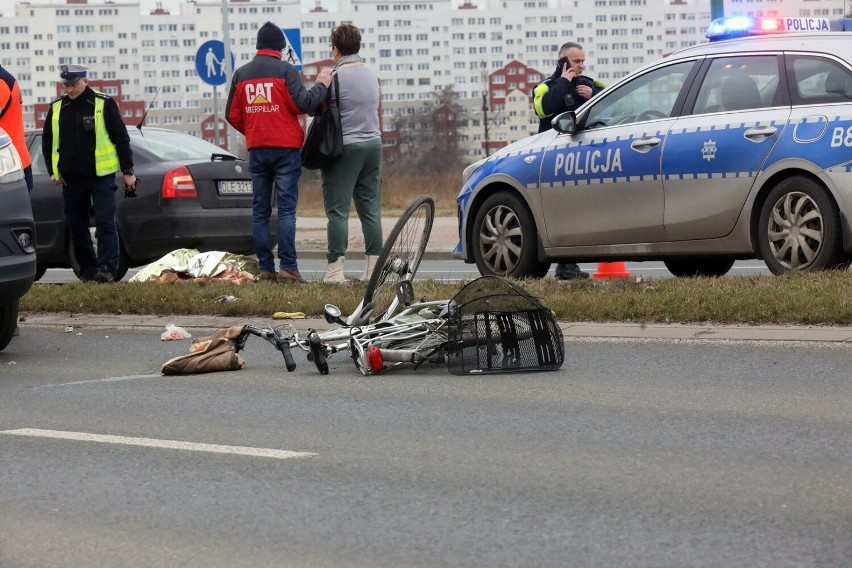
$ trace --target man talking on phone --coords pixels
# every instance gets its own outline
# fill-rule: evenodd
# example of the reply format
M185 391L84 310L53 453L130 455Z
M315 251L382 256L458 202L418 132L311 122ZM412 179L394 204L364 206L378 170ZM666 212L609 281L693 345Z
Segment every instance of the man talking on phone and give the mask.
M583 75L585 64L585 52L579 44L567 41L559 50L557 67L553 75L535 87L533 93L534 109L540 120L539 132L544 132L552 128L551 122L554 117L564 112L575 110L586 101L603 90L604 84ZM558 263L554 277L561 280L588 278L588 274L582 271L576 263Z

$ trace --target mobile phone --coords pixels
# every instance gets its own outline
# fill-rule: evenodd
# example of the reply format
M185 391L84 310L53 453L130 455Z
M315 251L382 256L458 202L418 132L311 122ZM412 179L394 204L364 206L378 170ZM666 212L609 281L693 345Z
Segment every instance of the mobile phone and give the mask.
M557 64L560 69L564 69L566 65L568 65L570 69L569 61L568 57L563 57L558 60Z
M124 198L134 198L138 196L136 192L139 182L142 180L137 175L136 180L136 184L131 188L125 186L124 191Z

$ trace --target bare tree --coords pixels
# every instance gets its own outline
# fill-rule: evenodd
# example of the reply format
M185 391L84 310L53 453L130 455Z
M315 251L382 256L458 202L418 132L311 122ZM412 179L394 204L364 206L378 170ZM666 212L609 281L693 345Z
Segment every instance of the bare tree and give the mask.
M398 116L394 122L399 135L399 160L403 165L416 168L424 172L442 172L459 168L462 164L459 154L459 139L458 130L461 122L465 120L461 106L458 102L459 95L450 87L432 93L433 97L420 108L412 109L410 113Z

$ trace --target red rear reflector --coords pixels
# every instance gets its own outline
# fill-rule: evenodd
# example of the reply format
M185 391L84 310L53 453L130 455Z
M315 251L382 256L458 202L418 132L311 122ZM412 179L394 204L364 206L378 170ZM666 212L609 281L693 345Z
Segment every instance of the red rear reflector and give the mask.
M381 352L379 348L374 346L369 346L367 349L367 361L371 372L377 373L381 371L383 367L383 358Z
M167 172L164 177L161 194L163 199L182 198L192 198L197 197L197 190L190 172L186 166L180 166Z

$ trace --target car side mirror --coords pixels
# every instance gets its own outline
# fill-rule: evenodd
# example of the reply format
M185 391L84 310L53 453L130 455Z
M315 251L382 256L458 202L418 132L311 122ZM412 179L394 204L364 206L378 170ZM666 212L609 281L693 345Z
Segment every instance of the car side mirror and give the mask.
M574 134L577 129L577 121L575 111L567 111L567 112L560 114L553 119L551 124L554 129L555 130L560 133Z

